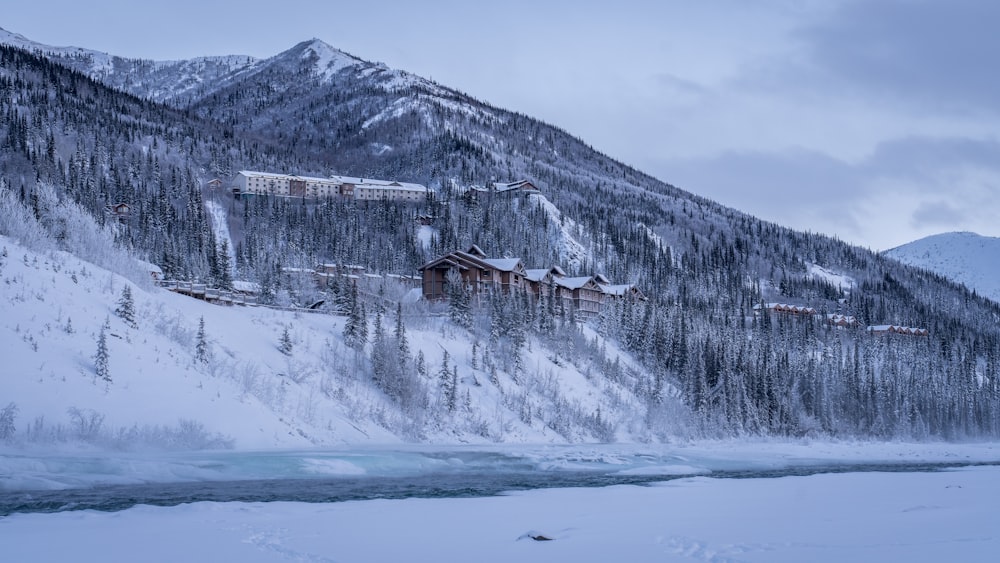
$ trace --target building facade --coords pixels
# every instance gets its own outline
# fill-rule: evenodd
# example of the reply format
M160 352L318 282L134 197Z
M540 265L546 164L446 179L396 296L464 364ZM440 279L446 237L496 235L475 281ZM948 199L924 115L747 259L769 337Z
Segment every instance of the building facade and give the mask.
M498 292L508 293L522 291L534 296L554 300L582 322L595 317L600 313L603 303L618 299L632 299L645 300L645 296L632 285L612 285L603 275L570 277L558 266L539 269L526 269L519 258L489 258L478 246L473 245L466 251L456 251L437 258L421 266L423 296L429 300L443 300L449 298L450 284L461 283L475 293Z
M344 197L362 200L380 200L418 202L428 197L429 189L421 184L339 176L323 178L251 171L240 171L232 180L233 193L238 196L251 195L266 195L278 197L292 197L316 199L334 197Z

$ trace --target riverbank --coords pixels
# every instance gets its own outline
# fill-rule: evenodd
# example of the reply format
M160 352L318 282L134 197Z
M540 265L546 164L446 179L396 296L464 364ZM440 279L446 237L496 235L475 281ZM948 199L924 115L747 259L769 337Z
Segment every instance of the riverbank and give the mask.
M81 511L52 514L16 514L0 520L0 540L10 561L48 560L157 561L199 560L278 561L576 561L796 561L992 561L1000 550L1000 536L994 523L1000 519L1000 467L989 466L924 473L847 473L761 479L721 479L703 476L682 478L656 485L534 490L483 498L379 500L332 503L193 503L169 508L140 506L114 513Z

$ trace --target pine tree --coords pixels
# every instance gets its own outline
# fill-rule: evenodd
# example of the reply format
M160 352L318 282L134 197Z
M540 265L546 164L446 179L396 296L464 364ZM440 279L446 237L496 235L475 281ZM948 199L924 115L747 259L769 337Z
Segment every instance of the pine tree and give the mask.
M405 326L403 322L402 309L402 304L398 303L397 305L395 330L394 335L399 353L399 359L402 365L403 364L408 361L410 353L409 348L408 341L405 330Z
M450 413L454 413L457 407L458 387L458 366L453 364L450 382L448 386L447 401L447 408Z
M16 428L15 421L19 410L15 402L9 402L7 406L0 410L0 441L6 441L14 438Z
M453 413L456 407L457 393L457 366L453 370L449 365L450 355L445 351L442 362L441 368L438 374L439 384L441 391L441 400L443 405L449 413Z
M134 303L132 293L129 285L125 284L114 313L131 327L136 328L135 313Z
M199 321L199 327L196 337L195 360L201 363L207 363L209 354L208 345L205 330L205 326L204 317L202 316Z
M472 324L471 303L471 297L465 284L457 270L451 269L446 276L448 285L449 301L449 316L451 320L460 326L466 328L471 328Z
M345 343L349 348L359 349L363 348L367 340L367 322L365 317L363 305L358 301L357 285L352 283L349 294L347 319L344 328L343 335Z
M391 368L389 359L386 338L382 323L382 313L377 309L374 321L372 342L370 352L370 356L372 371L372 375L375 382L387 395L394 398L398 398L397 390L391 374Z
M369 333L367 321L367 309L364 303L360 303L359 308L359 314L360 324L359 337L361 345L362 346L369 341Z
M230 291L233 289L232 268L229 252L228 239L223 239L219 248L216 261L217 265L217 275L216 282L219 288Z
M415 369L418 375L424 378L428 377L425 357L423 351L419 350L416 357L415 362Z
M109 351L107 343L107 330L110 328L108 319L106 319L99 332L97 343L97 348L94 359L95 368L95 372L98 377L108 383L112 381L109 368Z
M287 327L285 327L282 334L279 345L279 351L286 356L290 356L292 352L293 348L293 344Z

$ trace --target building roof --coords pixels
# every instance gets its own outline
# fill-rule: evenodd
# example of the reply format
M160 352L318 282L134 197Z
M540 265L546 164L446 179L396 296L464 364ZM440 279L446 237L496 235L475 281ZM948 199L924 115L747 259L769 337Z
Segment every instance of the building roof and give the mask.
M606 294L613 296L624 296L627 292L633 288L633 284L619 284L615 285L607 284L598 284L602 291Z
M337 184L341 183L332 178L327 178L304 176L289 176L293 179L303 180L311 182L329 183Z
M593 278L589 276L583 276L585 277L562 278L557 278L554 280L557 285L573 290L582 288L588 284L588 282L593 282Z
M236 174L251 177L256 177L285 180L303 180L309 182L340 184L350 184L356 187L385 188L403 191L425 192L432 191L422 184L385 180L334 175L328 178L284 174L244 170Z
M526 279L533 282L541 282L552 270L548 268L542 268L540 269L529 269L525 270L526 275Z
M468 267L453 259L455 253L439 257L419 267L418 270L422 271L438 267L442 267L449 268L456 267L460 269L468 269Z
M760 309L774 310L780 312L786 312L804 314L814 314L817 312L815 308L811 307L786 304L784 303L767 303L762 307L759 303L753 306L753 310L762 310Z
M290 175L283 174L266 172L254 171L243 170L239 172L236 175L252 176L263 177L277 179L281 179L288 178Z
M514 271L520 263L520 260L516 258L505 258L501 259L491 258L487 258L482 260L494 268L501 271Z
M157 265L146 261L137 259L137 262L141 265L145 271L152 273L156 273L162 276L163 272L162 269Z
M233 280L232 283L233 289L240 292L249 293L259 293L261 288L259 284L255 282L246 281L242 280Z
M515 190L526 192L539 192L541 191L528 180L520 180L518 181L503 183L499 182L495 182L491 185L496 192L505 192Z
M928 329L900 326L898 325L873 325L866 328L870 332L889 332L913 335L926 335L930 333L926 330Z
M383 180L368 178L341 176L334 175L330 178L344 184L351 184L358 188L390 188L394 190L424 192L431 191L425 186L421 184L405 182L401 182L393 180Z

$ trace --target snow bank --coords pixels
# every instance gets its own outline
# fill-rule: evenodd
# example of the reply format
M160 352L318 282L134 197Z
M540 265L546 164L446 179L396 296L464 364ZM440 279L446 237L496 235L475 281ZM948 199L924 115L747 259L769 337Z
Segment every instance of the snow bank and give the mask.
M72 560L130 561L467 561L488 562L577 561L739 561L748 562L937 561L992 562L1000 550L1000 537L994 527L1000 516L995 499L1000 497L1000 467L981 467L933 473L878 473L830 474L772 479L739 479L685 478L650 487L621 486L591 489L554 489L512 493L492 498L380 500L326 504L280 503L197 503L168 508L141 506L113 514L89 511L48 514L15 514L3 519L0 534L5 560L64 561Z

